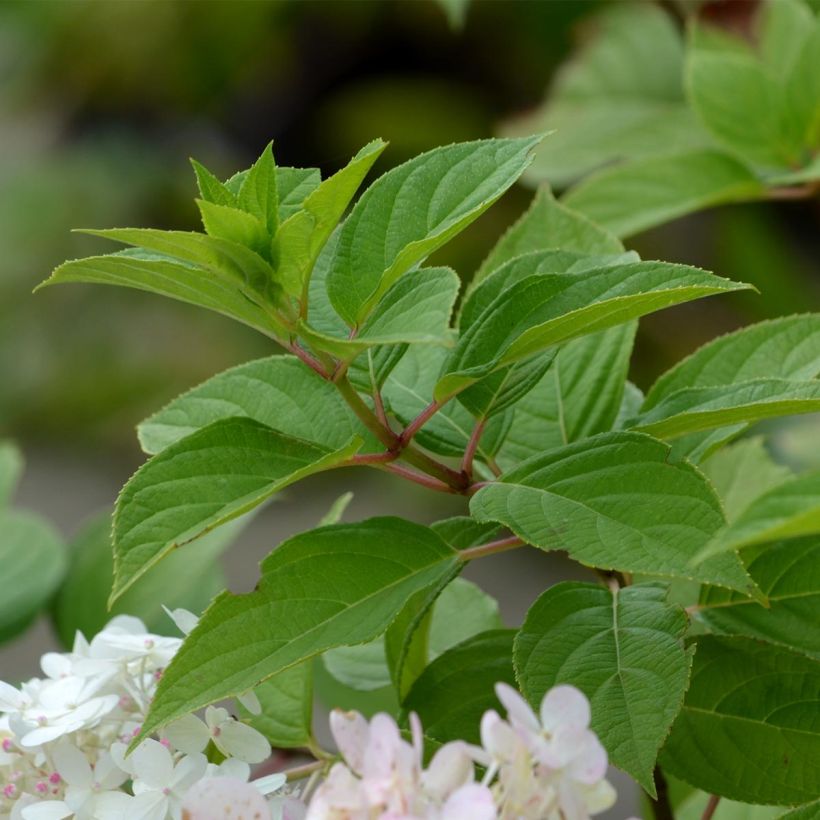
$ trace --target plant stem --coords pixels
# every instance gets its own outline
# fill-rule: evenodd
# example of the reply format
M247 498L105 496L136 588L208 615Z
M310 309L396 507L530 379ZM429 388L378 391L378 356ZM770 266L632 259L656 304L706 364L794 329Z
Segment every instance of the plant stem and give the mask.
M517 536L512 536L460 551L460 558L466 562L472 560L507 551L523 546L525 542Z
M654 772L654 779L656 786L657 794L657 798L650 803L655 820L674 820L674 815L671 804L669 795L668 784L660 768L656 766Z
M453 470L410 445L400 446L399 450L402 458L427 473L437 478L448 485L456 492L463 493L467 491L469 483L461 473Z
M482 418L477 420L472 432L465 451L462 463L462 472L468 482L472 480L473 460L486 424L486 419Z
M294 341L291 341L286 347L293 353L304 363L325 379L330 377L319 361L306 351Z
M716 810L721 796L712 794L702 815L701 820L711 820Z
M404 444L409 443L415 434L443 405L437 401L433 401L414 419L410 422L400 435L400 441Z
M320 770L327 765L328 761L324 760L319 760L284 771L288 782L303 779Z
M389 424L385 410L383 401L380 390L378 388L374 388L373 393L373 398L376 416L382 424L384 426L389 428Z
M363 424L391 451L397 450L399 443L398 437L384 425L362 399L345 375L334 383L344 399Z
M453 493L458 494L459 490L431 476L411 470L395 463L389 463L384 465L383 469L410 481L421 485L433 490L446 493Z

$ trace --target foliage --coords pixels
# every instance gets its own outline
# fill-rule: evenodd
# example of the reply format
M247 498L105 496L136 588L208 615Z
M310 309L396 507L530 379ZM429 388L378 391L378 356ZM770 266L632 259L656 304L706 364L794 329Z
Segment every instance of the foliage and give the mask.
M555 684L572 683L592 702L594 727L612 761L633 775L653 797L662 794L659 765L698 788L742 802L794 806L820 797L820 740L810 714L819 697L814 578L798 570L817 553L817 476L789 476L755 443L731 442L762 419L818 410L817 316L810 314L754 325L708 344L660 377L645 397L626 380L636 320L657 310L746 287L691 266L642 260L607 231L544 192L492 252L452 317L458 281L449 268L423 265L428 256L480 216L528 168L538 137L458 143L423 154L379 177L342 216L383 143L366 145L340 173L322 181L314 170L278 167L269 146L251 168L223 182L197 163L203 232L114 229L91 232L131 247L62 264L45 284L92 281L147 290L219 311L254 328L287 351L222 373L178 398L140 426L140 441L151 456L123 488L113 519L113 603L168 573L170 560L201 570L221 548L209 540L286 487L312 474L349 466L380 470L464 499L467 515L428 527L391 517L341 523L335 511L318 527L286 540L265 559L254 592L218 594L164 672L136 743L193 711L256 687L266 710L254 724L276 744L319 749L309 727L315 669L365 698L386 695L396 716L421 713L435 742L465 737L492 700L491 681L516 681L533 705ZM456 580L466 563L526 545L565 552L604 582L560 585L544 591L519 630L502 629L488 597ZM695 582L701 598L686 611L676 603Z

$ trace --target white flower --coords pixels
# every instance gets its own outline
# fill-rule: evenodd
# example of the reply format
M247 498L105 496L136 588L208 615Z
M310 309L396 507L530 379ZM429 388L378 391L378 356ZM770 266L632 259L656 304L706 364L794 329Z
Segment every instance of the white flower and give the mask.
M266 759L270 754L270 744L260 732L232 717L226 709L210 706L206 709L204 722L194 715L187 715L170 724L166 730L166 737L177 748L186 753L203 752L210 740L225 756L236 758L247 763L258 763Z
M182 806L186 818L193 820L223 820L228 817L232 820L256 820L260 818L270 818L270 810L264 797L256 788L240 779L228 777L218 777L200 780L191 787L183 799Z

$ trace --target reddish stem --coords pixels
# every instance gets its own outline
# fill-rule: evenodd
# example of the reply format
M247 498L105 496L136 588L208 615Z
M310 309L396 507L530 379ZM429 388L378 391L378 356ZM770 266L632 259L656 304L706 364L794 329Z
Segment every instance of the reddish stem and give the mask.
M517 536L512 536L467 549L461 551L460 556L462 560L468 561L507 551L523 546L525 542Z
M439 402L433 401L414 419L410 422L400 435L400 441L403 445L409 443L418 430L443 406Z
M452 494L459 494L458 490L443 482L437 479L415 471L394 463L388 463L384 465L384 469L405 479L421 485L436 491Z
M383 400L379 389L374 387L373 396L374 404L376 415L379 420L385 427L389 428L389 424L384 406Z
M352 465L363 465L388 463L394 461L398 455L396 452L388 451L371 454L357 454L348 459L347 464Z
M701 820L711 820L717 808L720 799L720 795L711 795L702 816Z
M325 379L329 378L328 374L318 360L294 342L288 343L288 349L293 353L304 363Z
M462 471L465 477L468 481L472 479L473 465L473 460L486 424L486 419L482 418L477 421L472 432L465 451L462 463Z

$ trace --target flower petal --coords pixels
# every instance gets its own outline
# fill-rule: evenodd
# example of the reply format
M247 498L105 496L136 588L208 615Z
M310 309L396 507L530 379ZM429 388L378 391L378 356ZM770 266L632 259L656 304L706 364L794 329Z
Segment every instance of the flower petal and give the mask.
M64 801L45 801L32 804L22 809L22 814L23 820L61 820L74 814L72 810Z
M210 741L210 731L204 722L193 714L189 714L178 719L169 724L165 730L165 736L175 748L187 754L202 752Z
M507 710L509 722L514 725L532 731L538 732L542 728L534 712L517 690L505 683L496 683L495 691L498 698Z
M193 820L224 820L227 816L233 820L249 820L253 818L270 817L270 811L262 794L250 784L234 778L210 778L198 782L192 786L183 799L183 814Z
M424 790L438 802L442 802L458 789L473 779L474 773L474 767L465 745L458 741L444 744L434 755L427 770L422 775Z
M340 753L354 772L361 773L364 763L364 755L369 736L369 726L364 717L358 712L335 709L330 713L330 729Z
M69 785L84 789L90 789L94 780L90 763L84 754L74 744L67 742L62 742L55 747L52 754L52 758L57 772Z
M486 786L475 783L471 783L463 786L449 797L442 808L441 820L496 820L497 812L492 793Z
M271 754L271 746L263 734L243 723L232 719L222 723L219 728L219 735L214 737L215 744L225 755L250 763L258 763L266 759Z
M170 753L166 747L154 739L146 739L134 751L131 756L132 761L131 765L134 776L152 789L161 790L169 785L174 770L173 761Z
M540 709L541 724L547 732L552 732L560 725L568 725L583 729L588 728L590 721L590 704L585 695L575 687L568 685L558 685L549 690L544 696Z

